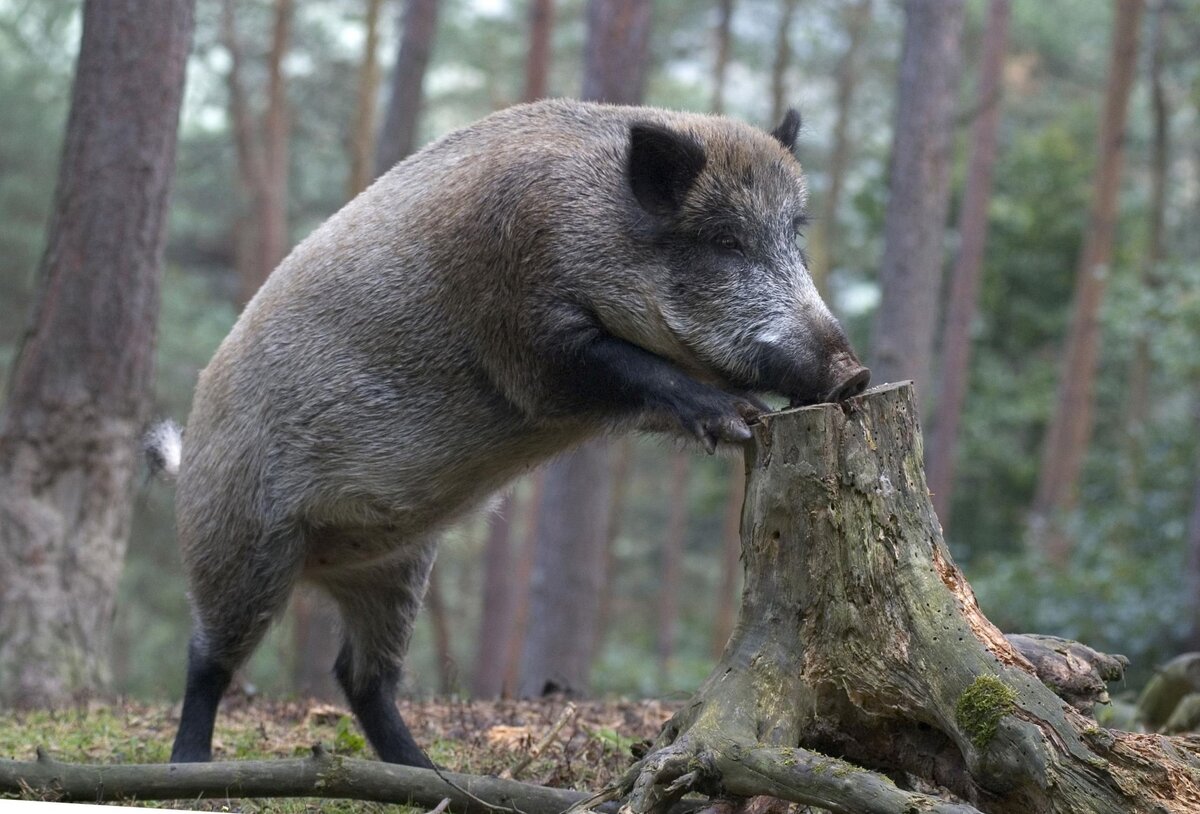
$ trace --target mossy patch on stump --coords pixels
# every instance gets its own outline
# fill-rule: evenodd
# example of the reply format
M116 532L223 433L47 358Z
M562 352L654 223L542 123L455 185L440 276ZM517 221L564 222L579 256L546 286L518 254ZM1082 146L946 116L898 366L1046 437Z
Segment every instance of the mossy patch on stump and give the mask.
M968 734L976 747L982 749L988 745L996 733L999 721L1013 710L1017 696L1015 692L995 676L985 675L977 677L958 699L955 709L955 718L960 727Z

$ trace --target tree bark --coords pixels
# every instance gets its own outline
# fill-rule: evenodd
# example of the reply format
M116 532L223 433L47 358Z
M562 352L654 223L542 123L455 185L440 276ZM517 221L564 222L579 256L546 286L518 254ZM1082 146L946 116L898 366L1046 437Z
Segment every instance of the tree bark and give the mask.
M611 495L611 448L605 440L594 440L548 464L543 502L538 520L537 545L530 589L529 625L525 638L518 689L519 697L539 697L554 691L584 696L588 692L591 663L594 653L600 594L603 588L604 548Z
M390 99L378 141L375 162L375 175L381 175L415 150L419 117L423 99L423 83L434 45L440 0L405 0L403 13L399 20L398 53L392 73Z
M835 120L830 157L827 173L829 179L821 209L821 216L816 224L811 248L812 260L810 271L819 292L825 297L829 293L829 274L836 265L840 236L838 226L842 194L850 156L850 140L849 127L853 110L853 99L859 83L862 45L871 20L872 0L858 0L844 12L848 44L838 63L835 76Z
M538 528L544 502L545 480L545 467L534 472L531 477L531 493L527 503L521 545L515 570L513 590L516 597L513 628L506 647L506 662L502 697L513 697L520 682L521 661L528 624L532 575L537 550Z
M605 542L603 582L607 589L601 592L597 630L596 653L601 652L611 627L615 589L614 580L617 569L617 540L619 536L632 480L633 442L627 437L616 442L613 452L611 478L613 482Z
M22 794L33 792L41 798L82 802L301 797L373 801L432 809L448 797L454 814L494 814L498 811L532 814L557 814L587 798L583 792L537 786L507 779L459 774L337 756L317 746L308 758L180 764L135 764L101 765L64 763L50 758L40 750L36 762L0 761L0 792ZM595 809L606 814L616 814L617 806L610 804ZM670 814L685 814L682 808Z
M880 273L882 294L875 321L873 379L880 381L914 380L922 399L930 395L932 357L949 195L953 116L959 77L960 45L964 14L962 0L909 0L905 4L906 22L899 74L888 203L885 216L884 247Z
M725 110L725 89L732 44L732 23L735 0L718 0L718 17L715 31L716 55L714 66L713 93L711 105L713 114L723 114Z
M743 460L735 459L730 462L728 478L727 496L722 527L722 549L717 608L712 628L711 649L713 658L719 658L733 630L736 619L736 596L741 548L739 529L745 486L745 474Z
M787 85L787 73L792 60L790 33L798 4L798 0L781 0L780 16L776 32L775 50L771 76L771 96L772 104L770 121L772 126L780 121L789 105Z
M1167 177L1170 147L1169 110L1163 78L1166 20L1170 7L1166 1L1155 4L1149 45L1150 55L1150 96L1152 131L1150 171L1151 177L1146 251L1138 268L1139 293L1156 295L1161 285L1159 267L1166 257L1165 217L1167 202ZM1157 329L1155 313L1141 313L1129 375L1129 391L1124 425L1128 446L1126 458L1128 492L1132 497L1139 488L1143 439L1150 406L1150 386L1153 364L1150 339L1152 332Z
M375 176L373 162L375 150L376 118L376 99L380 76L378 58L379 20L383 0L366 0L365 37L363 60L359 75L353 131L351 135L351 167L347 187L347 197L351 199L368 186Z
M612 793L629 792L629 811L641 814L692 789L746 795L763 793L843 812L895 812L915 810L1010 812L1181 812L1198 810L1200 787L1194 768L1200 760L1200 741L1104 730L1054 694L1024 656L985 617L943 542L924 479L917 404L911 385L892 385L839 405L823 405L764 416L746 453L749 476L742 528L746 579L740 621L720 661L693 699L666 726L654 748ZM898 788L875 772L903 779L907 774L952 792L960 802L935 801ZM1096 669L1110 680L1119 673L1119 659L1103 657Z
M332 701L342 698L341 693L335 683L332 670L341 641L336 605L313 585L300 585L294 594L290 612L292 624L292 690L301 697Z
M598 641L598 620L604 579L606 545L613 489L610 444L601 437L557 458L546 467L545 491L540 510L528 619L517 689L520 697L535 697L554 690L586 695L591 664ZM640 101L644 78L651 13L650 0L589 0L582 98L591 101L630 104Z
M442 580L436 564L431 572L425 598L425 603L433 634L434 651L438 678L438 690L441 695L447 696L455 692L457 681L457 669L451 645L451 636L449 624L449 614L446 608L442 588Z
M239 184L248 208L248 217L239 217L234 226L239 303L244 304L250 300L266 278L286 254L289 246L287 224L289 110L282 64L290 43L293 9L292 0L274 0L271 44L267 59L267 100L261 123L257 123L249 101L244 78L245 61L237 32L233 0L224 0L222 7L222 40L230 56L230 66L227 76L229 103L237 156Z
M1144 0L1115 0L1115 10L1110 69L1097 147L1098 162L1088 224L1077 270L1072 319L1061 369L1055 410L1043 444L1043 454L1031 517L1032 540L1053 565L1064 566L1074 545L1070 536L1060 526L1061 515L1076 506L1078 486L1092 430L1094 386L1101 339L1099 318L1112 256L1117 214L1117 199L1124 156L1124 136L1129 96L1134 76Z
M149 16L137 0L90 0L84 5L82 34L56 194L33 313L12 368L5 411L0 417L0 638L0 706L60 705L105 685L115 598L129 532L137 441L148 416L162 260L181 99L194 22L194 0L166 0Z
M670 670L675 648L679 611L679 595L688 516L687 488L690 470L690 456L686 450L677 450L672 456L667 528L663 539L659 585L656 645L660 688L669 686Z
M956 447L968 380L971 345L971 325L975 318L988 226L988 207L992 193L1004 65L1011 8L1009 0L991 0L983 41L977 100L980 110L972 126L972 150L959 223L960 249L952 274L941 346L941 371L933 435L928 465L929 482L935 507L944 529L948 528L956 465Z
M644 90L652 7L650 0L587 0L587 37L584 56L585 62L582 95L583 100L622 104L639 104Z
M551 38L554 22L554 0L531 0L529 16L529 48L526 63L524 101L530 102L543 98L547 95L548 79L551 57Z
M503 691L507 650L515 625L516 597L513 574L514 562L511 531L515 505L515 493L510 491L490 519L484 554L484 586L475 662L473 666L471 690L474 698L497 698Z

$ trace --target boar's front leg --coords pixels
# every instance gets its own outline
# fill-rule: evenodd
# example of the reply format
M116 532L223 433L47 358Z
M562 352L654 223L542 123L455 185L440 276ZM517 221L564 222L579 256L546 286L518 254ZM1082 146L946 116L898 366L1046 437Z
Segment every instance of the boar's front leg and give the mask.
M647 424L657 428L675 423L686 433L700 440L711 454L719 442L743 443L752 437L747 421L766 409L746 396L735 395L697 381L669 360L610 334L596 330L568 345L559 378L568 397L586 411L599 411L608 415L641 415Z

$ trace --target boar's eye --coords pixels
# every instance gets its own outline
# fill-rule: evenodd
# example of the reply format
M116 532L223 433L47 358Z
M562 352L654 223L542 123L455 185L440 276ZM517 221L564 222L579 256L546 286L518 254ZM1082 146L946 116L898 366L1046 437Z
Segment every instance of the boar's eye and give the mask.
M744 253L743 243L734 236L730 235L718 235L713 242L717 247L724 251L740 254Z

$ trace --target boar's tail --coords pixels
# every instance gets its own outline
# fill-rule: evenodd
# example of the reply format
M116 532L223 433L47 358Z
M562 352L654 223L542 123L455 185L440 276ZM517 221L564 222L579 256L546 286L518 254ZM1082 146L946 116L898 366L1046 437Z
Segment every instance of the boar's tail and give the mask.
M142 447L151 475L170 481L174 480L178 473L180 464L183 432L179 425L168 419L153 426L147 431L142 440Z

